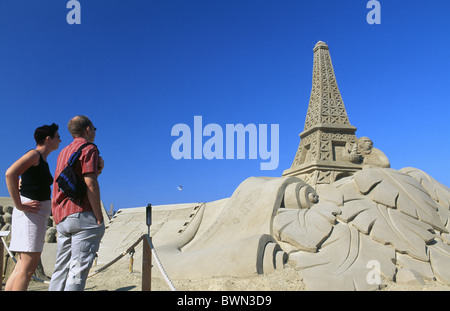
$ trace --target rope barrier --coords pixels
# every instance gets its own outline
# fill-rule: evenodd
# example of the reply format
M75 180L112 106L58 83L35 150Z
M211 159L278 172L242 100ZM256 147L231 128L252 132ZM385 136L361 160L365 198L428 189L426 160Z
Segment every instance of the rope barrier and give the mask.
M93 276L99 273L107 268L119 260L124 256L132 251L143 239L145 235L142 235L137 241L130 246L127 250L123 252L118 256L108 263L97 270L88 275L88 278Z
M163 276L172 291L176 291L176 289L164 269L162 265L155 249L152 242L148 235L144 235L147 239L147 241L149 244L151 248L152 253Z
M156 259L157 265L160 270L162 275L172 291L176 291L176 289L172 282L165 271L158 256L158 255L150 238L147 234L144 234L134 243L125 251L108 263L95 271L88 275L88 278L92 277L99 273L103 271L118 261L124 256L129 253L134 252L134 248L142 241L146 238L145 242L149 243L153 257ZM6 243L2 236L2 241L10 257L13 259L14 263L18 263L14 257L8 248ZM50 284L50 282L41 279L37 277L33 276L34 281L35 280L46 284Z
M144 234L131 246L125 251L108 263L92 273L88 276L88 278L93 276L99 273L109 267L120 259L127 254L133 251L136 246L145 238L146 238L147 243L149 243L153 257L154 257L157 263L157 265L161 272L165 280L171 289L172 291L176 291L176 289L172 282L165 271L162 265L157 253L151 240L148 235Z
M151 252L156 261L162 275L172 291L176 291L175 287L168 276L163 267L156 251L150 237L151 215L151 204L148 204L146 210L146 223L148 227L148 234L144 234L134 243L125 251L108 263L100 268L96 270L87 276L87 279L103 271L118 261L127 254L131 255L129 268L130 272L132 271L133 255L135 251L134 248L142 241L150 246ZM10 252L2 236L3 243L13 261L17 264L17 262ZM33 279L48 284L50 283L34 276L33 275Z
M144 234L131 246L125 251L108 263L100 268L89 275L88 274L88 278L93 276L101 272L112 265L119 260L124 256L129 253L134 252L134 249L145 237L148 244L149 243L153 257L154 257L157 263L157 265L161 272L165 280L171 289L172 291L176 291L176 289L172 282L165 271L158 256L153 244L150 239L148 235Z

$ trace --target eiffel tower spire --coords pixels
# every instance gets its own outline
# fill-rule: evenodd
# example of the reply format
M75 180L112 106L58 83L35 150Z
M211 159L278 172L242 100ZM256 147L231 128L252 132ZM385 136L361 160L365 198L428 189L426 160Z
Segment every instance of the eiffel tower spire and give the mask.
M337 128L347 129L354 133L357 129L350 125L344 104L339 90L337 84L332 64L328 46L323 42L319 40L314 49L314 57L313 82L310 100L306 118L304 132L308 132L318 127L322 128L327 127L332 129Z
M323 183L330 183L341 177L346 176L360 169L361 165L351 163L344 159L348 147L355 143L357 139L355 133L357 128L350 124L347 114L336 80L329 51L328 45L320 41L314 46L314 59L312 89L303 132L299 134L301 140L291 168L284 172L282 176L297 176L312 184Z

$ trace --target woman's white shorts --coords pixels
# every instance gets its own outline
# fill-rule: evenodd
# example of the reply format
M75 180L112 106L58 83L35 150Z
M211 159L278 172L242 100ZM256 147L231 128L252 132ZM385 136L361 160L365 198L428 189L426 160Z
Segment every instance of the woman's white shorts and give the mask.
M51 213L51 200L40 201L40 211L37 213L19 211L15 206L14 208L12 216L10 250L17 252L42 252L46 233L48 219ZM21 197L22 204L33 200L22 196Z

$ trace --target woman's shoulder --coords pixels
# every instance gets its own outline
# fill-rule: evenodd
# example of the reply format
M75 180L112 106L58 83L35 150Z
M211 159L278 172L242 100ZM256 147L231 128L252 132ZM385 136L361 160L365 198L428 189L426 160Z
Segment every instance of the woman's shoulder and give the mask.
M23 157L25 159L23 160L30 161L33 167L39 165L40 161L40 160L42 157L40 153L40 152L35 149L31 149L25 153Z

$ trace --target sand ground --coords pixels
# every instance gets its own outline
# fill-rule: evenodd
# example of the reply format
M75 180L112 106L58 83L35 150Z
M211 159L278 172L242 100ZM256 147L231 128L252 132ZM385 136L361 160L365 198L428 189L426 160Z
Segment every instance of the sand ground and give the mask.
M214 277L197 280L171 280L177 291L289 291L300 292L309 290L302 279L301 272L293 261L289 261L283 268L261 275L254 275L246 278L230 277ZM134 272L130 272L130 257L127 255L103 271L88 278L85 291L141 291L142 276L140 267L135 265ZM132 208L124 211L122 215L111 224L103 240L105 253L109 256L105 260L92 268L91 272L97 270L122 251L137 237L141 236L143 228L139 227L143 218L141 209L137 208L135 214ZM450 291L450 285L446 285L435 280L426 280L421 285L417 282L401 284L386 280L380 288L381 291ZM152 284L152 291L172 291L159 272L157 266L154 261ZM48 291L48 284L36 281L31 281L28 291ZM161 216L155 211L155 227L159 227L158 220L166 221L165 214L168 207L163 207ZM121 241L114 232L126 232L129 238L125 240L125 247L116 241ZM185 222L184 208L189 205L179 205L184 209L180 209L180 221ZM46 269L52 269L53 265L52 261L43 257L43 262L49 262ZM121 224L126 224L127 231L122 230ZM118 249L111 250L111 245L118 245ZM54 258L54 249L47 254ZM136 231L135 237L130 232L133 227ZM176 226L178 220L175 216L173 221ZM50 276L52 271L45 270L46 274ZM139 257L139 252L137 248L135 256ZM133 217L138 218L134 223ZM190 212L190 208L185 209Z
M255 275L247 278L227 277L216 277L199 280L171 280L177 291L307 291L308 289L302 280L301 272L296 269L294 262L288 262L283 269L278 270L262 275ZM141 284L142 278L140 272L129 272L129 257L126 256L102 272L101 272L87 279L85 291L141 291ZM380 290L385 291L450 291L450 286L441 283L437 281L425 281L425 285L417 284L399 284L389 281L382 285ZM172 291L164 279L154 277L152 280L152 291ZM32 281L29 287L30 291L48 291L48 285L37 281Z

